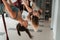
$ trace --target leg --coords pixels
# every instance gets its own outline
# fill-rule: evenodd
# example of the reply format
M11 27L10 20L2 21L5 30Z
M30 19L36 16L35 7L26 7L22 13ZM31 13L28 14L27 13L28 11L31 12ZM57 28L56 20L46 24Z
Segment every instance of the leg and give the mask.
M19 31L20 31L19 27L20 27L18 23L17 26L18 27L16 27L18 35L21 36L21 35Z
M31 39L32 37L32 36L29 31L29 30L25 28L26 33L28 34Z

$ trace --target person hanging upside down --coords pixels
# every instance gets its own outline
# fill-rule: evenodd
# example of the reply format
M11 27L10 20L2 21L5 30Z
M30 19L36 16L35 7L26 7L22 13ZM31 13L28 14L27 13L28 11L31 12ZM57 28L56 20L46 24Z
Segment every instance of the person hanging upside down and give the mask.
M32 38L32 36L27 28L28 24L28 21L23 19L22 20L22 15L20 10L16 7L10 3L9 3L5 0L1 0L3 5L3 6L6 8L2 8L2 12L3 10L4 9L7 11L11 18L19 22L20 23L18 23L16 28L18 29L17 31L19 31L19 29L20 27L20 30L26 31L26 33L30 36L28 37ZM11 2L11 0L8 1ZM1 10L0 9L0 11L1 11ZM18 33L18 34L19 34L20 33Z
M17 0L14 4L16 7L18 7L19 9L27 11L29 13L27 17L28 20L30 20L32 22L32 26L33 26L35 32L38 29L38 25L39 25L38 20L39 20L39 12L35 10L33 10L32 6L30 6L31 1L30 0L24 0L24 1L23 0ZM20 3L21 5L19 5ZM20 7L22 7L21 9ZM21 5L23 5L21 6ZM20 2L19 2L20 1ZM17 4L18 4L18 5ZM22 6L23 6L23 7ZM23 8L24 7L24 8Z

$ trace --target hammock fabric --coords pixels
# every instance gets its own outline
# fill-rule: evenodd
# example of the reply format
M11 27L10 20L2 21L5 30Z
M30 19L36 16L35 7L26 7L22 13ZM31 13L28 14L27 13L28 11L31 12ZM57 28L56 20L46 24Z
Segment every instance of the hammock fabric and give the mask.
M2 15L3 22L6 34L6 39L9 40L8 34L7 31L6 24L4 16L5 11L4 10L4 4L0 4L0 15ZM11 6L12 10L16 12L17 15L18 12L18 8L14 7L16 6Z
M0 13L2 16L4 26L6 34L6 40L10 40L9 39L7 31L6 24L4 16L4 5L2 4L0 4Z

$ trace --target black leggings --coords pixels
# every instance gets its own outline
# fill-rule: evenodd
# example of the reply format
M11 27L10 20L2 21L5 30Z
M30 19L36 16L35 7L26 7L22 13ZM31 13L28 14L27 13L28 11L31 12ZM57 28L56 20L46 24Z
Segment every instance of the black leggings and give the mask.
M20 33L20 31L26 31L26 33L30 36L28 37L32 38L32 36L29 31L28 29L23 26L22 27L20 23L18 23L16 28L17 28L18 35L22 35Z

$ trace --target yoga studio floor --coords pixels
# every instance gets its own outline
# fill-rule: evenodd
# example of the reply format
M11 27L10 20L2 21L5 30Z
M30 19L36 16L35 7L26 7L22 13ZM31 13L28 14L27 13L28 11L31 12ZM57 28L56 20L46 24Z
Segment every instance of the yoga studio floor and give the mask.
M27 36L26 32L21 32L21 36L18 36L16 29L16 26L18 22L17 21L12 19L8 17L5 17L6 21L7 28L8 32L9 40L53 40L53 32L50 28L50 24L49 26L50 22L51 21L48 21L40 20L40 24L39 28L37 32L34 32L34 31L31 25L28 26L28 28L30 31L33 37L33 39L30 39L28 35ZM1 16L0 17L0 40L6 40L6 36L3 23Z

